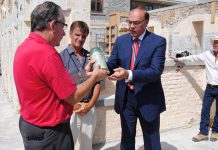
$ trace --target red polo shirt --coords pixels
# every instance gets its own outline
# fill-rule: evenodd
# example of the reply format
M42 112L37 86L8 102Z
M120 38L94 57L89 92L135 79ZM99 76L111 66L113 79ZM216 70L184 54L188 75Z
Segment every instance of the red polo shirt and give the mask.
M16 53L14 59L14 78L19 100L20 106L21 107L20 112L24 120L32 124L43 127L44 126L54 126L58 124L62 123L69 119L72 113L72 106L64 101L65 97L66 98L76 91L77 88L64 66L62 61L58 53L46 40L36 33L32 32L26 40L17 48Z

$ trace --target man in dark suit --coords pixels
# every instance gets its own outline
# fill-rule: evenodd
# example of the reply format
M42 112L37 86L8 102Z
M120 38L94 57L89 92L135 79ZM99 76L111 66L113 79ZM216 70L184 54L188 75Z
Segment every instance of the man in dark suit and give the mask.
M108 79L117 80L116 89L114 109L120 115L122 132L121 142L120 146L121 150L135 150L135 141L137 118L139 119L143 133L144 143L144 148L147 150L160 150L161 148L159 131L160 125L160 113L166 110L164 93L161 82L161 75L164 69L166 45L166 39L148 31L146 28L149 21L149 15L143 7L138 7L130 11L128 19L129 27L129 33L121 36L117 38L111 55L108 61L108 65L109 69L112 73Z

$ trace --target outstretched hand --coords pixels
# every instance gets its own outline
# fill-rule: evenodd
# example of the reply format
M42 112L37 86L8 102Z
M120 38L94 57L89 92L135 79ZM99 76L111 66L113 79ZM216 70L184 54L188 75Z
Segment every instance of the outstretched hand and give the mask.
M86 76L88 77L93 76L95 76L96 80L96 82L104 79L109 73L109 71L105 69L101 69L99 64L96 64L94 68L93 66L95 62L95 60L90 60L86 66L85 68L86 72Z
M128 71L123 68L119 67L119 68L114 69L114 73L108 77L108 79L116 81L119 80L123 79L128 78L129 74Z
M93 73L92 71L92 76L95 76L97 81L103 80L104 78L108 76L109 72L109 71L105 69L101 69L100 67L101 66L97 64L94 68Z
M168 57L174 60L175 61L179 61L177 60L179 59L174 56L170 56Z
M177 58L174 56L170 56L168 57L172 59L176 62L178 62L178 58ZM182 71L181 70L183 66L177 66L176 68L176 72Z

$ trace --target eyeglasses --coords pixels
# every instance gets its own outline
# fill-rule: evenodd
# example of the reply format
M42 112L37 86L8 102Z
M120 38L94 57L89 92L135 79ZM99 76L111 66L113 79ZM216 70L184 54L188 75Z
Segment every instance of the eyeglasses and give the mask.
M132 25L136 26L143 22L144 21L146 20L141 20L143 21L128 21L128 24L130 25L134 24Z
M214 44L218 44L218 40L214 40L213 43Z
M63 26L64 31L66 29L68 25L60 21L56 20L56 22L62 24Z

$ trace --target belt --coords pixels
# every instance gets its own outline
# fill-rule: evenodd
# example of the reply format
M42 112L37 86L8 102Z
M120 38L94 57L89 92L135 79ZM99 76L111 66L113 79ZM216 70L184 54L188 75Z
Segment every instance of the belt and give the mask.
M89 99L83 99L79 102L82 103L89 103Z
M218 88L218 85L207 84L207 86L208 86L212 88Z
M41 128L55 128L68 125L69 122L70 124L70 119L68 119L62 123L60 123L54 126L46 126L40 127L30 123L24 120L22 116L20 114L20 121L24 122L29 125L34 126Z

